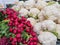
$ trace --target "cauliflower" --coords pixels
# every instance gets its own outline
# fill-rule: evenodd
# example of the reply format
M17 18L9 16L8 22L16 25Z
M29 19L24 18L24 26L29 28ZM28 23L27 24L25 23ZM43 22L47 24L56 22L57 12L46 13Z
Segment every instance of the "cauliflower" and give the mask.
M56 30L56 23L51 20L47 20L43 21L41 25L42 25L43 30L47 30L53 32Z
M51 5L52 6L47 6L44 8L45 14L48 18L49 17L53 15L57 15L59 12L59 11L56 7Z
M15 11L19 11L20 9L20 7L16 5L15 5L11 8L15 10Z
M47 6L42 10L42 12L45 18L48 19L53 20L54 21L59 19L60 17L60 11L57 7L57 5L56 7L53 3L53 5Z
M53 15L52 15L48 17L47 15L45 16L46 13L45 13L43 9L38 15L39 20L41 21L48 20L46 19L54 21L57 20L57 17Z
M56 30L56 24L51 20L44 20L46 21L39 22L34 25L34 31L38 34L40 34L40 31L46 31L46 30L51 32L55 32Z
M29 16L31 16L35 18L39 16L38 15L40 12L40 10L36 8L31 8L29 14Z
M35 1L33 0L27 0L29 1L25 1L24 6L26 9L30 9L30 8L34 7L35 3Z
M40 33L42 30L40 21L38 24L37 22L34 26L34 32L37 32L35 33L40 34Z
M17 11L18 11L22 8L24 8L23 4L24 6L24 2L23 1L19 1L17 4L12 7L12 9L16 10Z
M38 0L36 4L35 3L36 8L41 9L42 9L47 6L47 3L44 1L42 1Z
M57 24L56 31L58 34L58 39L60 39L60 24Z
M21 8L24 8L24 1L19 1L17 5Z
M31 23L33 27L36 23L37 23L35 19L33 18L28 18L27 21L28 19Z
M21 17L22 16L27 16L29 12L27 9L23 8L19 11Z
M56 45L57 37L51 33L49 32L42 32L38 37L39 42L43 44L41 45Z
M38 18L40 22L45 20L45 18L43 14L44 14L44 13L43 9L38 15Z

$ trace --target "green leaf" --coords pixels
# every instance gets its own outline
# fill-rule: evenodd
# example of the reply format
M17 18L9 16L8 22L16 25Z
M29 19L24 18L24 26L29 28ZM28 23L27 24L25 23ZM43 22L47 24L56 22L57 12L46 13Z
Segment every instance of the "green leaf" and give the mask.
M2 37L1 33L0 35L0 39Z
M55 1L51 1L53 2L48 2L48 6L56 3Z
M28 35L28 33L24 31L22 33L22 38L24 38L27 42L30 37L30 35Z
M56 32L52 32L57 38L58 34L57 32Z
M4 20L1 22L6 23L7 21L7 23L11 20Z
M60 4L60 1L57 2Z
M1 22L4 18L4 15L0 12L0 20Z
M15 34L10 35L14 38L15 36Z
M0 33L1 37L4 36L9 37L9 26L7 25L9 21L10 20L4 20L0 22Z

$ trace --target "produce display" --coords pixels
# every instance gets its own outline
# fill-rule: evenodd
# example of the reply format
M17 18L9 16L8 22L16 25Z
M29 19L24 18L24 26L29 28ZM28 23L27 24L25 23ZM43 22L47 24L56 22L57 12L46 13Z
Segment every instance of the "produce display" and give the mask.
M60 39L60 4L59 3L54 1L48 2L46 2L42 0L29 0L25 1L20 1L17 3L15 4L17 5L12 6L14 7L3 9L4 10L0 10L0 45L56 45L57 39Z

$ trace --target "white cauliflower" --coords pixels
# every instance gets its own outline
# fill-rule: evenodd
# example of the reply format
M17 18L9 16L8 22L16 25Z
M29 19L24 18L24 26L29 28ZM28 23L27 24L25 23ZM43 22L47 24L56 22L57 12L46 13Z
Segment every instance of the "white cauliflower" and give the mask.
M37 22L34 26L34 32L37 32L35 33L40 34L40 33L42 30L40 21L38 24Z
M37 0L39 1L35 4L36 8L41 9L42 9L47 6L47 3L45 1Z
M17 5L21 8L24 8L24 1L19 1Z
M51 20L46 20L35 24L34 27L34 31L38 34L40 34L40 31L46 31L55 32L56 30L56 24Z
M44 11L43 9L38 15L39 20L41 21L48 20L46 19L54 21L57 20L57 17L53 15L52 15L48 17ZM48 14L48 13L47 12L47 14Z
M36 23L37 23L35 19L33 18L27 18L27 21L28 19L31 23L33 27Z
M44 14L45 14L43 10L38 14L38 18L40 22L45 20Z
M24 8L23 4L24 6L24 2L23 1L19 1L17 4L12 7L12 9L16 10L17 11L18 11L22 8Z
M31 16L35 18L37 16L38 17L39 12L40 14L40 10L36 8L31 8L29 14L29 16Z
M20 7L16 5L15 5L11 8L15 10L15 11L19 11L20 9Z
M58 34L58 39L60 39L60 24L57 24L56 31Z
M56 7L53 3L53 5L46 6L42 11L44 12L42 12L45 18L48 19L55 21L55 20L60 18L60 11L57 7L57 5Z
M23 8L21 8L20 12L19 10L20 16L27 16L29 12L27 9Z
M49 17L53 15L57 15L59 12L59 11L55 6L51 5L49 6L47 6L44 8L45 14L48 18Z
M53 34L50 32L42 32L38 37L39 42L43 44L41 45L56 45L57 37Z
M41 25L42 25L43 30L47 30L53 32L56 30L56 23L51 20L47 20L43 21Z
M30 9L30 8L34 7L35 3L35 1L33 0L27 0L29 1L25 1L24 6L26 9Z

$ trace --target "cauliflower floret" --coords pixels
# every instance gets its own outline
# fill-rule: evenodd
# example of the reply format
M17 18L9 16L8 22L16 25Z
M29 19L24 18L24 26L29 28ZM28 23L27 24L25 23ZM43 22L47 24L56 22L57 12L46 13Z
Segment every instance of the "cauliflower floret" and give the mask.
M39 1L35 4L36 8L41 9L42 9L47 6L47 3L44 1L37 0Z
M35 3L35 1L33 0L27 0L29 1L25 1L24 6L26 9L30 9L30 8L34 7Z
M29 16L31 16L35 18L37 16L38 17L39 12L40 14L40 10L36 8L31 8L29 14Z
M20 7L16 5L11 8L15 10L15 11L19 11L20 9Z
M40 21L38 24L37 22L34 26L34 32L37 32L35 33L40 34L40 33L42 30Z
M60 39L60 24L57 24L56 31L58 34L58 39Z
M19 11L21 17L22 16L27 16L29 12L27 9L23 8Z
M27 21L28 19L31 23L33 27L36 23L37 23L35 19L33 18L28 18Z
M49 32L42 32L38 37L39 42L43 44L44 45L56 45L57 37L51 33Z
M44 14L45 14L43 10L38 14L38 18L40 22L45 20Z
M56 23L51 20L46 20L42 22L42 27L45 31L46 30L53 32L56 30Z
M17 5L21 8L24 8L24 1L19 1Z

